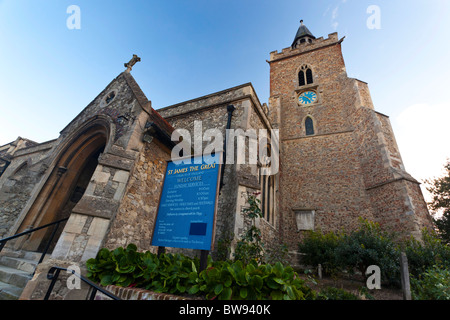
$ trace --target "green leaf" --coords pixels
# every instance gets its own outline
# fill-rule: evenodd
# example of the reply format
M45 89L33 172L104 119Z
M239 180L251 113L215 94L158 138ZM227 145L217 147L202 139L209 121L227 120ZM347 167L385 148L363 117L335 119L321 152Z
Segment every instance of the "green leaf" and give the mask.
M275 282L273 278L268 278L266 281L266 285L271 289L275 289L275 290L280 288L280 283L279 285L276 281Z
M186 291L186 287L181 285L178 281L178 283L176 285L177 290L181 293L184 293Z
M277 262L273 268L273 271L277 277L281 277L283 273L284 269L281 263L279 262Z
M284 280L280 278L274 277L276 278L273 278L274 281L279 284L285 284Z
M273 292L272 290L270 295L273 300L282 300L283 298L283 293L279 290L274 290Z
M290 299L294 300L296 297L291 286L286 286L286 290L288 294Z
M222 284L220 283L216 285L214 289L215 294L218 295L222 292L224 288Z
M242 287L240 290L240 296L243 300L244 299L247 297L248 293L247 289L246 287Z
M222 292L219 297L220 300L230 300L232 295L232 289L228 287L225 287L222 291Z
M137 250L137 246L134 244L130 243L127 247L126 250L127 252L134 251L136 252Z
M197 285L196 285L192 286L192 287L188 289L188 293L192 295L194 295L200 291L200 287Z
M106 275L102 277L101 280L100 284L103 286L111 285L112 283L112 275Z
M198 273L197 269L195 265L194 261L191 262L192 266L192 272Z
M251 278L251 285L257 289L260 290L262 288L263 284L263 279L258 275L256 275Z

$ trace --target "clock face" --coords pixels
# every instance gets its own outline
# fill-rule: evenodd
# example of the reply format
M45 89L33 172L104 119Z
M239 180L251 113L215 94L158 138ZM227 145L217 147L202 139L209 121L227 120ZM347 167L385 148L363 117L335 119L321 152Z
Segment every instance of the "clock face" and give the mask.
M309 105L317 101L317 94L313 91L305 91L300 94L298 98L299 103L303 105Z

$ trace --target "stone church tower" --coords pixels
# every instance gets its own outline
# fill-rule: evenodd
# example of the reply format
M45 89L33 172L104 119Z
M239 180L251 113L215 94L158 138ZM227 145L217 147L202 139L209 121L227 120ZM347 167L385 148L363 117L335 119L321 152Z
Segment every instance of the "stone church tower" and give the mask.
M376 111L373 105L367 83L347 76L341 45L344 38L339 39L337 33L329 34L328 38L315 38L302 21L291 47L270 53L270 105L272 125L280 130L280 180L279 191L280 233L294 250L304 230L350 230L358 226L359 217L377 222L383 227L403 235L413 234L419 236L422 228L431 225L430 217L418 183L405 170L388 116Z

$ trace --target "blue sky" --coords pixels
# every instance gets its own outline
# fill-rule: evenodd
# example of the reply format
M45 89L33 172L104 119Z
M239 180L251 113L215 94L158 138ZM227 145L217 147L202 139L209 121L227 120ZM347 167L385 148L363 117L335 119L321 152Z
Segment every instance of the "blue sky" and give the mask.
M124 70L123 64L136 53L143 59L133 69L132 74L156 109L249 82L253 84L261 102L267 102L269 95L269 67L266 61L271 51L280 51L291 44L301 18L316 37L326 37L337 30L339 37L346 37L343 43L343 52L349 76L368 82L376 110L389 115L407 170L419 180L439 174L446 158L450 156L447 125L449 121L450 98L448 91L450 68L449 58L450 3L445 0L412 1L342 0L319 1L287 0L274 1L260 0L149 0L144 1L62 0L0 0L0 146L20 136L41 142L57 138L60 130L102 91L111 80ZM78 5L81 13L81 30L69 30L65 21L71 16L66 12L69 5ZM372 15L367 9L374 4L380 9L380 29L369 29L367 23Z

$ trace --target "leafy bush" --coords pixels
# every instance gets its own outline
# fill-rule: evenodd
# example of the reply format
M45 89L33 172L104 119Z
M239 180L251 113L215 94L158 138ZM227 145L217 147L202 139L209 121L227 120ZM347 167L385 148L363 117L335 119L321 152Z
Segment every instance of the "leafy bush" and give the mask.
M378 224L370 221L361 219L361 227L357 230L343 237L342 241L336 249L335 254L337 258L337 264L351 272L355 269L359 270L365 276L365 272L370 265L377 265L381 268L382 279L392 282L399 277L399 251L392 238L388 233L382 231Z
M315 265L321 264L325 272L332 275L345 270L351 272L358 270L364 275L368 266L373 265L377 265L381 267L382 276L385 280L392 281L399 276L399 252L391 236L387 233L383 232L378 224L366 220L360 219L361 225L359 229L348 234L336 234L332 232L325 234L318 232L310 232L304 240L299 245L300 252L304 254L304 262L308 264Z
M245 265L240 261L230 262L219 261L214 263L207 269L200 273L199 290L205 292L208 299L215 298L216 296L220 299L238 299L261 300L265 299L282 300L300 300L313 299L315 296L313 291L308 287L304 283L293 270L290 266L284 267L279 261L274 265L267 264L258 266L255 262Z
M442 268L437 266L430 267L426 271L416 278L412 276L411 280L412 298L415 300L450 300L450 270Z
M436 234L425 229L422 232L422 241L419 241L413 238L409 239L404 246L404 250L407 256L409 272L416 277L430 268L435 265L440 265L447 268L450 268L450 247L442 242Z
M208 299L297 299L313 299L315 296L313 291L307 287L290 266L284 266L279 262L274 265L269 264L259 265L255 262L245 264L240 261L231 262L223 261L213 262L210 258L206 269L198 274L198 259L193 259L180 254L163 254L158 256L149 252L137 252L136 245L130 244L126 249L118 248L112 251L105 249L101 249L96 258L87 260L88 277L93 281L98 282L102 285L134 286L160 292L175 294L187 294L204 296Z
M308 231L307 235L299 245L300 252L304 254L302 262L308 265L316 266L321 263L324 273L330 275L335 275L340 269L335 255L335 251L342 241L342 235L338 235L332 232L324 234L320 231Z
M194 259L188 258L180 254L162 254L159 256L149 252L137 252L137 247L133 244L129 244L125 250L121 247L111 251L105 248L100 250L95 259L89 259L86 264L88 271L88 276L92 281L96 281L104 286L112 284L125 287L132 286L173 294L181 294L186 293L188 288L196 281L199 264L198 259Z

